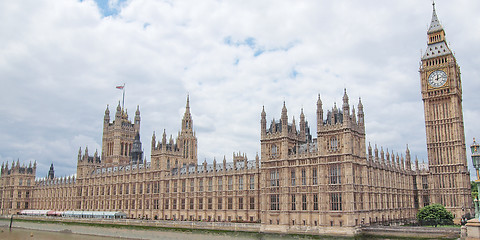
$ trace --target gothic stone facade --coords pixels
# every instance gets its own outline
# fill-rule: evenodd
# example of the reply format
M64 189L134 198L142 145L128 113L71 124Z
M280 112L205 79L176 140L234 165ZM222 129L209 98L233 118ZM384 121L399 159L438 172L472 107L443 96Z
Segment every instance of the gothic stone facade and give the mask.
M175 139L164 132L159 141L153 133L151 144L151 162L142 161L141 144L139 140L140 112L137 106L133 124L128 118L128 114L118 105L114 121L110 122L110 109L105 110L101 156L96 152L90 157L87 147L84 152L79 149L76 176L56 178L50 173L47 178L35 180L36 164L22 167L18 161L10 167L2 164L0 183L0 205L2 214L10 214L26 209L121 211L133 218L213 221L261 222L264 229L286 231L290 229L348 227L413 219L418 209L431 203L443 203L459 218L471 209L465 151L461 105L461 89L458 67L452 54L431 55L428 51L423 58L421 67L422 93L425 105L428 153L430 170L420 168L417 160L413 163L407 146L405 154L391 153L386 149L366 145L365 136L364 109L360 99L356 110L350 103L345 90L342 107L324 111L320 95L317 102L317 133L314 139L302 110L298 127L293 117L290 123L285 103L278 121L272 120L268 127L265 109L261 113L261 155L250 161L243 153L234 154L232 161L214 159L212 164L197 164L197 143L188 99L179 134ZM444 41L444 32L435 25L436 15L434 11L429 32L429 47L448 49ZM439 86L428 82L429 76L438 69L447 72L448 84Z

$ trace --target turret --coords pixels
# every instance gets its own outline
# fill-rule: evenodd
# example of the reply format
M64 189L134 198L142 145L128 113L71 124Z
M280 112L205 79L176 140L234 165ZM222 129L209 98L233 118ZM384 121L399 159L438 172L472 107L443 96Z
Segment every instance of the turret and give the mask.
M262 108L261 117L261 136L263 139L266 135L266 114L264 109L264 105Z
M116 109L115 118L115 122L118 124L120 124L121 121L120 121L122 117L122 109L120 105L120 100Z
M138 132L140 128L140 120L141 122L140 114L139 105L137 105L137 108L135 113L134 124L135 130Z
M349 114L350 114L350 110L348 100L348 96L345 87L344 91L343 102L343 107L342 105L343 111L343 122L347 124L350 119Z
M282 129L282 133L283 135L287 135L288 133L288 122L287 109L284 101L283 107L282 110L281 119Z
M361 101L361 98L359 98L358 109L358 124L360 125L364 125L364 118L363 105Z
M297 134L296 125L295 118L293 115L292 122L292 127L291 131L293 134Z
M166 131L165 128L162 136L162 149L165 149L166 147L167 140L166 139Z
M189 104L189 96L187 96L186 110L185 111L184 116L182 120L182 131L188 130L192 130L193 123L192 121Z
M317 103L317 132L323 124L323 108L321 98L319 93Z
M49 170L48 175L48 177L47 178L51 180L55 179L54 178L54 168L53 163L52 163Z
M82 161L82 157L81 148L80 146L78 153L78 162L81 162Z
M300 126L299 124L300 130L299 128L300 132L300 137L299 135L300 141L306 141L306 131L305 120L305 116L303 111L303 107L301 110L300 119Z
M372 149L370 142L369 141L368 150L368 158L371 162L373 160Z
M417 171L421 170L419 168L419 164L417 156L416 155L415 162L415 170Z
M104 120L104 127L108 126L108 125L110 121L110 115L109 106L108 103L105 111Z
M411 167L411 159L410 152L408 147L408 143L407 145L405 160L406 158L406 169L408 170L412 170Z
M151 149L154 150L156 146L155 147L156 143L156 139L155 132L154 130L152 137L151 145Z

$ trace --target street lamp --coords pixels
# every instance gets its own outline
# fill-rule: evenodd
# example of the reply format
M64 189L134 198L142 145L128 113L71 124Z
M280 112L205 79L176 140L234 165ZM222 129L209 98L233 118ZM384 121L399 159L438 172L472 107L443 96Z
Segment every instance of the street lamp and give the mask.
M472 161L473 165L476 170L477 178L475 182L477 185L477 189L480 193L480 176L479 172L480 168L480 146L475 140L475 138L473 138L473 142L470 147L471 149L472 157ZM479 218L480 214L479 198L477 194L474 199L475 213L475 218Z

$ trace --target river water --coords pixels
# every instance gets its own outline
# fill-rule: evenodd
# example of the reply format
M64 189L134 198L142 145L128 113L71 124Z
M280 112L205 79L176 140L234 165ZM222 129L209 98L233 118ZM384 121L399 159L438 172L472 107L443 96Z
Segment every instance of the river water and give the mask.
M107 240L123 238L124 239L149 239L172 240L185 240L189 239L208 240L271 240L278 239L282 240L315 239L353 239L351 238L327 237L315 237L309 236L289 235L267 234L254 233L234 232L210 233L212 232L190 232L168 231L156 231L146 230L142 231L123 229L115 229L121 233L115 237L106 237L71 233L71 230L55 231L56 232L34 230L19 228L12 228L10 231L8 227L0 227L0 239L5 240L63 240L67 239L78 240ZM127 231L136 235L132 238L130 233L122 236L121 231ZM92 234L97 234L98 228L92 227ZM108 232L108 228L103 230Z

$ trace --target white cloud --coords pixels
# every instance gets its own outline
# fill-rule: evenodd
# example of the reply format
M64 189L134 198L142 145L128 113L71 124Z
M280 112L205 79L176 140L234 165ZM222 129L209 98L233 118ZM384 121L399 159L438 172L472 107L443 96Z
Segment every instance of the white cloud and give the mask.
M115 108L122 94L115 86L126 82L126 105L132 118L138 103L142 117L141 138L148 157L152 131L176 135L179 130L187 93L191 98L191 109L199 143L199 160L228 157L239 150L253 158L259 150L259 123L261 107L265 105L268 121L279 118L282 104L286 101L290 120L294 114L297 122L302 106L314 134L316 130L315 112L317 93L321 94L325 109L330 109L335 101L340 106L344 86L350 95L350 105L356 105L360 96L365 106L367 140L401 153L408 142L412 154L426 160L425 132L418 71L421 49L426 47L426 32L431 16L431 5L413 0L379 3L375 1L241 1L109 1L107 6L117 13L105 17L94 1L44 1L33 4L18 2L0 2L0 9L0 45L0 77L2 84L0 91L2 124L0 128L0 160L20 158L23 162L35 158L40 164L38 175L45 174L51 161L58 165L58 175L69 175L74 172L78 147L101 148L101 124L106 105ZM478 66L480 62L479 52L480 26L476 11L480 4L474 0L446 1L438 0L437 11L462 70L466 139L468 144L476 132L475 120L480 114L475 104L480 101L477 91L480 87Z

